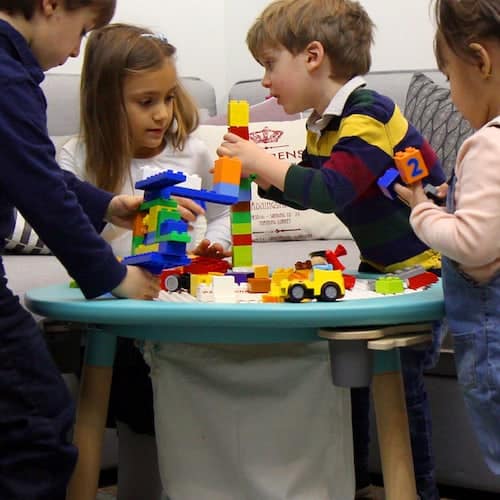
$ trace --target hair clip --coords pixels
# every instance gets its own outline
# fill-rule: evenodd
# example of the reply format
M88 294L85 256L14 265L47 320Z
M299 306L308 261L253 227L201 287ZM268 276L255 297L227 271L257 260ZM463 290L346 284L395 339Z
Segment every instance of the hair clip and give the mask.
M161 41L162 43L169 44L169 42L166 36L162 34L158 33L144 33L139 36L146 38L152 38Z

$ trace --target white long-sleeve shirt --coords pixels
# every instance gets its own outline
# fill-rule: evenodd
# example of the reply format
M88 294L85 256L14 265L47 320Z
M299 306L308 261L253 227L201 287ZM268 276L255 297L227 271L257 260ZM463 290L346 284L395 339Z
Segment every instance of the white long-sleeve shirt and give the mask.
M156 156L144 159L135 157L131 162L130 169L131 182L125 184L121 194L143 194L143 192L134 188L135 182L142 179L144 167L161 170L169 169L191 175L195 174L200 176L202 181L202 189L212 189L212 175L209 171L213 163L205 143L192 136L187 139L184 149L180 151L173 149L169 144ZM220 243L227 249L230 245L231 240L230 231L229 206L206 203L206 232L204 236L214 243ZM62 168L70 171L83 180L88 180L85 172L86 150L85 145L79 137L75 136L64 145L59 154L59 163ZM115 226L108 224L101 234L111 245L116 255L121 256L131 255L131 232ZM200 229L204 231L205 222L202 217L198 217L191 232L194 244ZM192 243L188 248L193 248Z
M464 142L457 156L455 198L456 210L453 214L447 213L446 209L435 205L431 202L420 203L413 209L410 220L412 227L421 240L431 247L457 262L461 270L480 283L487 281L500 271L500 128L492 125L500 125L500 115L480 129Z

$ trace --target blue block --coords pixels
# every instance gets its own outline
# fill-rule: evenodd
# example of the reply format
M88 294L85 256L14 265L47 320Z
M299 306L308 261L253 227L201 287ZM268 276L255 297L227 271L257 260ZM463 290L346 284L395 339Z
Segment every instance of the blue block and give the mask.
M180 265L185 265L190 263L190 259L185 255L181 257L177 258L174 256L166 256L156 252L147 253L126 257L121 261L126 265L135 265L143 268L154 274L160 274L163 269Z
M175 221L170 219L162 222L159 229L159 235L165 235L169 233L174 231L179 233L188 232L188 224L183 221Z
M182 242L172 241L164 241L159 243L159 252L163 255L183 257L186 253L186 243Z
M136 182L135 187L142 190L149 191L160 190L166 187L174 186L175 185L186 180L186 175L179 171L175 172L171 170L166 170L166 171L149 177L146 179Z
M238 202L245 201L251 201L251 190L241 189L240 188L238 198Z
M392 200L396 199L397 195L394 189L394 184L397 182L401 182L401 179L398 170L394 168L390 168L378 179L377 183L379 187L386 197Z
M214 184L213 187L214 192L223 195L233 196L237 198L239 194L239 185L237 185L229 183L219 182L221 183Z
M213 191L208 191L203 189L199 190L181 187L171 187L171 194L192 199L196 198L196 199L214 203L230 205L235 203L237 200L237 196L231 196L219 194Z
M157 235L155 230L154 232L148 232L145 236L143 240L143 244L146 245L148 245L156 243L156 239Z

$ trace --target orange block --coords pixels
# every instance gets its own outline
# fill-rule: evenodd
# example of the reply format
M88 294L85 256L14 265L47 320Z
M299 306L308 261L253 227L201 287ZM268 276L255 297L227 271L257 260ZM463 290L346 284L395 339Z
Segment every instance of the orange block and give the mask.
M216 184L221 182L229 184L234 184L239 186L241 177L241 172L242 166L241 161L237 158L232 158L224 156L217 159L214 163L214 172L213 183Z
M396 153L394 157L395 164L403 181L407 184L411 184L420 180L428 176L429 172L421 153L417 148L410 147L402 151Z
M147 212L138 212L135 216L134 218L132 232L133 230L133 235L136 236L145 235L147 232L147 227L144 223L144 217L146 216Z
M269 293L271 286L271 279L267 277L268 278L248 278L247 282L248 288L249 293Z

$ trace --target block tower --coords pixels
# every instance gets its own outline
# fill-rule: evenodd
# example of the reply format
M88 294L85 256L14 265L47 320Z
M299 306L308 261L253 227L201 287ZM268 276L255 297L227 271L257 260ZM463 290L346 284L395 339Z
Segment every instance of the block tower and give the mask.
M209 202L230 205L238 201L238 192L231 185L231 177L238 183L241 173L241 162L237 159L228 159L215 166L220 182L210 191L202 189L193 189L176 185L186 180L186 176L181 172L168 170L149 177L136 183L135 187L144 191L144 201L141 205L133 226L132 255L123 259L124 264L137 265L143 267L156 274L160 274L163 269L189 264L190 260L186 254L186 246L190 239L188 232L188 224L182 221L177 202L173 199L171 195Z
M244 268L251 267L253 263L252 244L251 207L251 179L242 177L239 183L239 188L238 201L231 208L232 261L233 268ZM242 138L249 140L249 105L247 101L230 100L228 104L228 130Z

